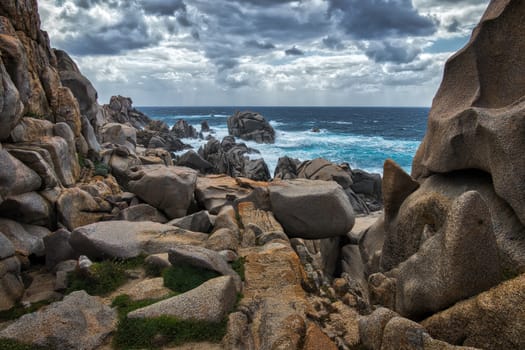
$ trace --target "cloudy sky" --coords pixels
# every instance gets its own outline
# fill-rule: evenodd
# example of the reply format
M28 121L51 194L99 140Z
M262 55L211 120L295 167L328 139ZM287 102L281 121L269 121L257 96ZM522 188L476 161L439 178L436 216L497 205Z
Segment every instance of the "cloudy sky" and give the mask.
M443 64L450 55L464 45L490 0L38 0L43 29L49 32L53 46L68 51L99 92L99 102L106 104L112 94L129 95L138 106L154 105L254 105L429 106L442 77Z

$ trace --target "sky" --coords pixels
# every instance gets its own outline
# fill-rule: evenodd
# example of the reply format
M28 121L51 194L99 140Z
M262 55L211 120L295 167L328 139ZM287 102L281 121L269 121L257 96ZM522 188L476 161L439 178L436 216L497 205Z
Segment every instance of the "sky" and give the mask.
M444 64L451 55L465 44L490 0L83 0L38 0L43 29L49 32L52 46L66 51L74 58L83 74L88 77L98 91L100 103L107 103L112 95L130 96L137 106L391 106L429 106L442 78Z

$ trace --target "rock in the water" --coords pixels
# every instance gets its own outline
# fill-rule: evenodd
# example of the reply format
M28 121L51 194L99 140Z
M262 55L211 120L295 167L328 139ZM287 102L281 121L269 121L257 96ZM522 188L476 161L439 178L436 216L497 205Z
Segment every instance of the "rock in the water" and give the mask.
M179 157L177 161L177 165L191 168L199 171L200 173L205 174L209 172L213 169L213 165L201 157L199 154L192 150L190 150Z
M128 314L128 318L152 318L164 316L171 316L183 320L196 320L210 322L220 322L234 306L236 301L237 295L235 284L232 277L228 276L222 276L210 280L195 288L187 292L140 309L133 311Z
M65 297L63 301L54 303L38 312L25 315L0 332L0 338L14 339L20 342L39 346L48 347L59 350L85 349L87 350L94 349L101 345L108 335L116 329L117 319L117 312L109 307L103 304L99 298L90 296L84 291L76 291Z
M274 179L288 180L297 178L297 169L301 163L301 161L297 159L290 158L286 156L279 158L277 165L274 172Z
M197 130L186 121L181 119L179 119L172 128L170 132L172 134L176 137L179 138L198 138L198 134Z
M179 245L169 250L169 260L172 265L176 266L179 264L194 266L212 270L224 275L232 276L238 291L240 291L241 287L241 280L238 274L231 268L222 255L212 250L201 247L189 245Z
M521 52L525 52L525 7L520 0L491 1L467 45L447 62L442 83L434 99L429 115L427 132L416 154L413 162L412 173L415 178L420 179L435 173L443 173L464 169L480 169L491 174L496 193L511 206L525 226L525 157L519 156L525 147L525 102L523 98L525 89L525 60L521 59Z
M339 185L334 182L298 179L294 180L272 182L269 187L271 204L273 213L288 235L309 239L317 239L345 235L351 230L354 223L354 213L347 196Z
M177 218L185 216L193 198L197 177L196 172L192 169L180 167L170 167L155 165L151 165L141 167L131 175L131 180L128 184L128 190L134 193L147 203L161 210L171 219Z
M461 300L486 290L495 285L500 281L502 275L496 238L494 234L490 212L484 200L478 192L470 191L459 197L453 204L450 210L445 224L442 230L427 240L422 246L419 251L399 266L399 272L396 285L396 309L402 316L417 317L444 309Z
M251 112L238 112L229 117L227 121L228 125L229 134L236 137L247 140L253 140L259 143L275 143L275 132L271 125L267 122L263 116L257 113Z
M151 222L107 221L92 224L75 229L71 235L70 244L77 253L86 255L92 258L113 258L130 258L135 257L141 254L154 254L167 252L169 249L182 244L202 244L208 238L207 234L191 232L168 225Z
M525 273L518 277L503 283L486 292L480 294L470 299L458 303L445 311L438 313L423 321L422 324L434 338L454 344L477 347L490 350L509 349L525 349L525 343L525 321L525 307Z

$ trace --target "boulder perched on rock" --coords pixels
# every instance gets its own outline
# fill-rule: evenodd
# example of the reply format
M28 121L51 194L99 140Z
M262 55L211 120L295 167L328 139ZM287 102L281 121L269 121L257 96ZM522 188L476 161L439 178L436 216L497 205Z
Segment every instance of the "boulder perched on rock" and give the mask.
M128 190L133 193L152 206L161 210L171 219L177 218L185 216L192 201L197 179L197 173L192 169L181 167L168 167L160 165L148 165L136 169L130 176L131 181L128 184Z
M171 316L183 320L195 320L209 322L220 322L234 306L237 298L237 294L234 282L232 276L222 276L210 280L195 288L187 292L128 313L128 318L154 318L164 316Z
M246 140L252 140L258 143L275 143L275 132L273 128L265 119L262 115L252 112L238 112L229 117L227 121L228 125L229 134L236 137Z
M90 296L84 291L76 291L65 297L63 301L54 303L40 311L25 315L0 332L0 338L12 339L27 344L60 350L79 349L84 349L88 350L98 348L104 341L108 335L116 329L117 321L117 312L104 304L99 298Z
M467 45L447 62L442 83L435 97L430 111L426 135L414 158L412 174L418 180L435 173L444 173L462 169L479 169L491 174L496 193L507 201L525 226L525 157L519 156L525 148L525 102L524 98L525 84L525 59L517 59L525 49L525 8L521 1L502 0L491 2Z
M166 253L170 249L183 244L203 245L208 236L207 234L188 231L172 226L151 222L108 221L104 222L99 222L77 228L71 233L70 244L78 254L82 254L94 259L99 258L130 258L135 257L141 254L151 254Z
M272 210L276 218L284 228L286 233L291 236L312 239L325 238L344 235L350 231L354 223L354 213L348 198L342 189L337 183L328 181L319 181L296 179L297 180L279 181L273 182L269 187Z

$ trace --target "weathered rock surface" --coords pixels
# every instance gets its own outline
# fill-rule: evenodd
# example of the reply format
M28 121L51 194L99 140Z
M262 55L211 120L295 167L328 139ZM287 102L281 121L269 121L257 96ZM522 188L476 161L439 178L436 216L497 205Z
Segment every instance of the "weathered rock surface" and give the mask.
M131 152L134 153L137 142L136 129L130 126L118 123L106 123L100 130L101 143L109 143L124 146Z
M100 222L77 228L71 234L70 244L77 253L86 255L92 258L128 258L135 257L141 254L151 254L164 253L177 246L184 244L202 245L204 241L208 238L207 234L193 232L184 230L173 226L150 222L106 221L108 222Z
M9 75L5 67L0 50L0 140L3 140L7 139L11 131L18 122L22 116L23 109L23 105L20 99L19 93Z
M110 212L111 208L108 202L105 206L103 202L95 200L91 194L79 188L72 188L62 191L62 192L57 201L57 210L59 220L70 230L86 225L100 221L102 217Z
M99 298L90 296L83 291L76 291L65 297L63 301L54 303L37 312L25 315L0 332L0 338L14 339L24 343L49 347L59 350L87 349L94 349L101 345L107 336L116 329L117 319L116 311L103 304Z
M525 14L525 8L520 1L501 0L491 2L466 47L460 51L447 62L442 83L434 99L429 118L427 132L414 158L412 174L415 178L420 179L435 173L443 173L463 169L479 169L491 174L496 193L511 206L525 226L525 157L517 157L525 147L525 102L524 98L525 84L525 59L516 59L525 49L525 24L522 19Z
M41 178L32 170L17 159L12 156L4 149L0 149L0 164L3 164L0 168L0 200L10 195L16 195L38 190L41 185Z
M284 227L286 233L291 236L312 239L326 238L344 235L350 231L354 223L354 213L347 196L339 185L334 182L296 179L297 180L280 181L271 183L269 187L272 210L279 223Z
M525 273L518 277L500 284L492 289L467 300L458 303L445 311L438 313L423 321L422 324L434 338L458 345L472 346L490 350L503 349L523 349L525 345L525 340L523 336L525 329L525 310L522 306L525 301Z
M109 104L103 106L102 111L104 118L107 122L114 123L128 124L133 126L136 129L142 129L151 122L151 119L133 107L131 98L126 97L120 96L112 96L110 100Z
M212 219L207 211L199 211L199 212L180 218L172 220L168 222L169 225L176 226L191 231L209 233L213 226Z
M70 232L64 229L60 229L47 236L43 238L44 245L45 247L46 265L49 269L51 269L61 262L72 259L76 259L78 257L77 255L69 243L69 240L71 236Z
M176 137L179 138L198 138L198 132L193 126L189 125L187 121L180 119L175 124L172 128L170 132L171 133Z
M24 224L21 224L15 221L0 218L0 230L13 244L18 253L20 253L26 256L33 254L40 256L44 255L44 247L43 238L51 232L44 227Z
M128 314L128 318L153 318L163 316L170 316L185 320L195 320L211 322L220 322L234 306L237 298L237 294L235 284L231 276L224 276L212 279L193 289L187 292L140 309L133 311Z
M212 137L206 145L202 146L199 150L199 155L213 166L212 172L218 174L226 174L235 177L245 177L257 181L268 181L271 177L266 163L261 159L251 159L250 155L259 153L257 150L250 148L243 143L236 143L234 137L227 136L220 142Z
M19 195L7 197L0 205L0 216L27 224L45 226L51 229L53 228L55 221L55 211L49 202L36 192L30 192Z
M227 205L232 205L236 199L244 198L253 191L249 186L243 186L238 179L223 175L207 175L209 176L198 177L195 192L196 199L200 206L204 207L210 214L217 214L221 208ZM251 183L255 186L258 183Z
M230 317L228 329L237 329L237 332L228 333L223 342L227 347L242 348L248 346L261 349L299 349L306 332L306 311L307 305L306 294L301 286L305 274L298 257L288 244L278 243L270 243L260 247L252 247L243 251L245 259L245 278L243 292L244 297L241 301L238 309L242 312L236 313L236 317Z
M229 134L236 137L246 140L253 140L258 143L275 143L275 132L271 125L266 121L262 115L252 112L238 112L229 117L227 121L228 125Z
M197 177L196 173L193 169L178 167L170 167L154 165L140 167L130 175L131 180L128 184L128 190L134 193L147 203L161 210L171 219L177 218L185 216L193 198Z
M444 309L461 300L486 290L495 285L500 281L502 274L496 240L492 227L491 215L485 202L478 192L471 191L463 194L453 203L442 231L427 240L422 246L419 251L399 266L399 272L396 285L396 310L403 316L416 317Z

